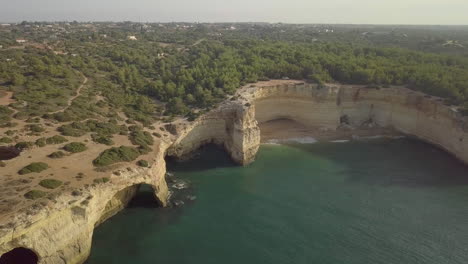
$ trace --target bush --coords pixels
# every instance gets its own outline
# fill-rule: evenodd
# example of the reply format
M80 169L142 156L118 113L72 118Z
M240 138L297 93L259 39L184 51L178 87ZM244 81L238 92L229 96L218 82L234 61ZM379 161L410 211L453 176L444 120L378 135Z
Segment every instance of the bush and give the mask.
M69 143L64 146L63 149L69 152L74 153L82 152L86 150L87 148L85 144L84 143L76 142L71 142L73 143Z
M39 182L39 185L45 188L49 189L53 189L57 188L62 185L62 181L53 179L44 179Z
M110 135L103 135L93 134L91 137L94 142L106 145L110 145L109 146L114 144L114 142L111 138L113 137Z
M138 166L144 167L148 167L149 165L147 161L145 160L139 160L137 163Z
M13 142L13 140L11 138L7 137L4 137L0 138L0 144L8 144Z
M104 178L98 178L93 180L93 182L97 184L106 183L110 181L110 179L106 177L102 177Z
M104 166L110 165L118 162L122 162L126 161L127 162L135 160L140 154L139 150L138 149L133 147L122 146L120 147L114 147L106 150L101 153L93 162L94 165L99 167Z
M35 143L38 147L43 147L47 145L46 140L45 138L40 138L36 140Z
M41 133L39 132L44 132L45 130L42 126L35 124L30 124L32 125L28 125L27 128L32 132Z
M65 154L65 153L61 151L56 151L58 152L54 152L48 155L49 158L58 159L56 158L61 158L66 155Z
M32 190L24 194L24 196L25 198L33 200L41 198L47 195L47 192L42 191L38 190Z
M0 161L0 167L6 167L6 164L2 161Z
M32 142L20 142L16 144L15 147L21 150L28 149L32 148L35 144Z
M138 130L132 132L129 137L130 141L135 145L146 146L155 144L152 136L149 132L143 131L138 131Z
M35 172L38 173L48 169L48 164L41 162L34 162L23 168L18 172L21 175L27 174Z
M57 135L50 137L46 139L46 143L49 144L60 144L68 141L67 139L62 136L58 135Z

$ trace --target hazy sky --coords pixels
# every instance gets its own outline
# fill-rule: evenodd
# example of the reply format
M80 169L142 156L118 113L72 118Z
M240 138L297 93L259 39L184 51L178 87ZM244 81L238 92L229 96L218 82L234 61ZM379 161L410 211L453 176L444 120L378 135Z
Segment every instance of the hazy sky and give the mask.
M71 20L86 21L122 21L126 20L146 22L160 22L183 21L195 22L252 21L299 23L339 23L374 24L468 24L468 0L234 0L230 1L226 0L0 0L0 21L11 22L26 20L43 21Z

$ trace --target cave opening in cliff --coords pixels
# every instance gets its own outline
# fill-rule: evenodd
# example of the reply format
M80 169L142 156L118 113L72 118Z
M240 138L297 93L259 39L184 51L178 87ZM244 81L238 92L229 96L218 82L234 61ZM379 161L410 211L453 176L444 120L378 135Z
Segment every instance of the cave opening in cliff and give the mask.
M33 251L29 249L22 247L18 247L8 252L3 254L0 258L0 264L34 264L38 263L38 258L37 254Z
M187 155L181 157L165 156L166 163L166 167L169 172L176 170L179 171L195 171L212 169L216 168L231 167L237 165L233 161L229 155L225 150L224 147L213 143L209 143L201 146L196 150ZM168 182L170 183L171 179L169 177Z
M127 208L135 208L139 207L150 208L157 208L161 206L161 203L157 197L155 196L153 187L151 185L145 184L140 184L137 189L136 193L135 194L128 204Z

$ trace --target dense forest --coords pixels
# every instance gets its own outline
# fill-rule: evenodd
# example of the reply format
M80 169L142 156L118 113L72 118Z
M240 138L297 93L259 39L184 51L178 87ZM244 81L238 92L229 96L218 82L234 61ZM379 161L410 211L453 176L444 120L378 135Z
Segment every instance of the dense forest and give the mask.
M456 57L452 52L429 52L403 45L380 45L377 41L363 40L361 33L347 40L344 36L349 33L336 33L334 38L316 39L319 33L300 36L304 29L287 27L284 36L278 37L278 31L270 26L255 25L255 34L247 30L225 29L225 25L207 26L168 25L152 30L144 30L142 24L130 23L112 28L105 24L94 25L92 30L80 24L63 26L68 33L54 33L54 39L39 26L26 23L16 26L14 30L0 31L4 41L0 53L0 92L14 91L15 104L0 108L0 122L4 126L11 124L13 119L28 119L40 117L61 122L82 120L98 116L114 119L119 118L118 112L123 112L129 120L138 121L147 126L157 119L180 115L195 117L195 112L200 113L208 109L243 85L261 80L286 78L301 79L321 84L332 82L367 85L384 88L390 85L399 85L447 99L447 104L460 105L462 109L468 110L468 60L462 48ZM90 78L86 88L67 108L68 99L75 95L84 78ZM20 37L29 38L29 43L18 47L12 40ZM136 39L127 39L130 34Z

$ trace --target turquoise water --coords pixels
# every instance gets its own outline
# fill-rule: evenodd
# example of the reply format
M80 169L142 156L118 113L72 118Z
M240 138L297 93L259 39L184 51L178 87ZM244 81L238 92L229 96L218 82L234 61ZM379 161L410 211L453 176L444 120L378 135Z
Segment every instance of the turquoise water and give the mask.
M223 151L207 147L191 161L169 165L169 169L175 172L176 178L189 181L191 188L177 192L175 199L185 200L184 206L164 209L154 207L144 190L131 206L97 228L94 234L92 251L88 264L119 263L224 264L253 263L301 264L312 263L329 264L423 263L427 264L468 263L468 169L446 153L424 143L410 139L339 143L322 143L284 146L266 145L261 147L257 159L252 165L243 168L234 166ZM186 198L192 195L198 197L193 202Z

